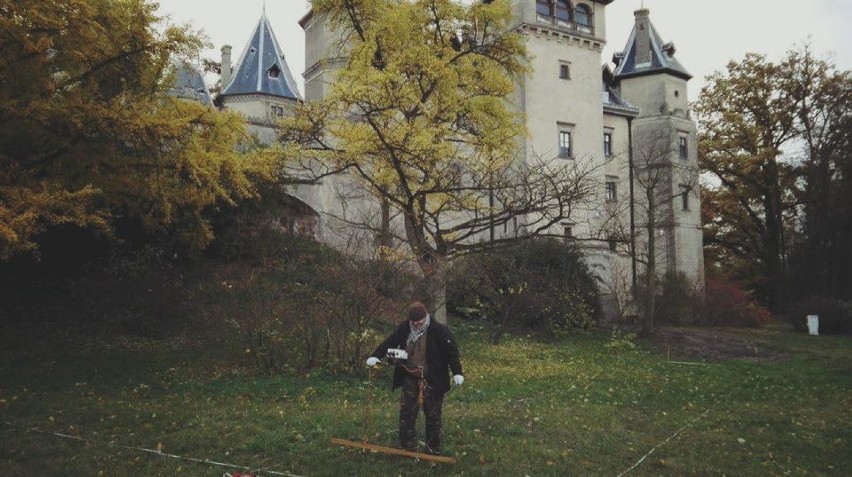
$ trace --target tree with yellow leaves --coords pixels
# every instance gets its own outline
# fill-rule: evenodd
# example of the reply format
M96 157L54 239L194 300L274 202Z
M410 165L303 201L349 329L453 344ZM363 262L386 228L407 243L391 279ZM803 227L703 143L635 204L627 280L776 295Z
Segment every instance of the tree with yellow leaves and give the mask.
M528 66L523 36L512 29L510 1L462 2L451 0L315 0L312 13L342 37L333 54L346 57L325 98L302 105L293 119L284 122L282 138L290 145L287 156L298 159L299 175L316 178L344 172L373 197L386 218L374 232L385 244L396 229L387 225L396 216L401 224L395 235L410 251L430 283L432 307L444 321L443 275L451 258L546 232L568 216L571 206L590 193L592 186L575 164L521 161L524 121L510 103ZM496 237L494 230L511 227L516 232Z
M257 160L241 156L236 146L248 139L242 119L232 114L219 113L210 107L164 95L173 81L172 71L175 59L195 56L203 41L187 28L169 25L155 15L156 5L148 0L0 0L0 217L0 261L21 253L37 253L41 234L64 227L87 229L111 237L166 244L194 253L212 240L207 215L212 208L253 194L253 177L269 177L271 168Z

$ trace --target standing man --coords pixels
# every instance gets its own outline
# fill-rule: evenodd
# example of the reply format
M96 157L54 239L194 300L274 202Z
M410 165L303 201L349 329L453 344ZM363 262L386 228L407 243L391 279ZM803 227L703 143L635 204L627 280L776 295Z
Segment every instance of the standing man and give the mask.
M449 372L451 371L456 385L461 385L464 380L458 347L448 327L440 323L432 321L424 305L415 301L409 308L407 321L399 325L395 331L378 346L366 362L367 366L374 367L393 347L407 351L407 359L398 362L394 373L392 389L402 388L399 422L399 432L400 448L414 450L417 442L415 425L421 402L424 409L427 452L435 454L440 453L442 428L442 407L444 394L450 389Z

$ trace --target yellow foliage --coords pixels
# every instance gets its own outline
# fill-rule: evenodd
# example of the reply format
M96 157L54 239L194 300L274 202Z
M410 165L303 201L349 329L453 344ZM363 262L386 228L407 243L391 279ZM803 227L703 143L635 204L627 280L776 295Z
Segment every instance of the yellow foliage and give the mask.
M349 1L315 0L312 13L342 33L346 43L332 46L335 57L343 51L347 64L338 70L326 99L303 105L294 118L283 123L283 138L292 141L287 148L288 157L322 164L326 170L346 169L410 220L414 235L431 235L433 241L452 241L458 233L437 230L440 214L483 211L483 185L493 173L505 171L517 158L519 137L525 134L524 121L509 105L518 79L528 71L526 49L522 36L512 29L510 1L498 0L490 3L474 2L470 5L452 0L355 0ZM417 240L421 248L426 240Z
M0 131L0 259L37 249L34 238L52 227L69 224L110 234L115 217L134 221L154 235L170 234L191 250L201 249L213 238L205 213L218 204L232 204L255 193L254 180L273 180L275 155L239 152L237 145L250 142L242 120L235 115L220 113L211 108L166 96L162 90L170 85L169 68L176 58L192 55L203 43L186 28L167 25L155 16L156 5L146 0L107 2L95 0L0 0L0 45Z

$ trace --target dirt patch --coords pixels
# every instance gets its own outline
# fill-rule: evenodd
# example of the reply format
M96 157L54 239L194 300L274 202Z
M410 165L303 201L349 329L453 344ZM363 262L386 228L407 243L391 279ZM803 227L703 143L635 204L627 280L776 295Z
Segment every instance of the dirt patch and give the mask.
M776 361L786 359L786 354L782 351L770 347L762 337L760 330L749 330L714 328L660 327L655 332L653 336L647 338L647 342L662 354L674 358L697 359L712 361L721 361L733 359L755 361Z

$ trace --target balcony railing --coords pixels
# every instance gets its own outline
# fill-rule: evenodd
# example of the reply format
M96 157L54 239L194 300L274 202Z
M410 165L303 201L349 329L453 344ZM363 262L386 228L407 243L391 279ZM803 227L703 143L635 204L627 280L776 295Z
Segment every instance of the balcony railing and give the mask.
M594 35L594 28L590 25L583 24L571 21L566 21L552 16L544 15L537 13L537 20L542 23L546 23L555 26L582 33L589 35Z

